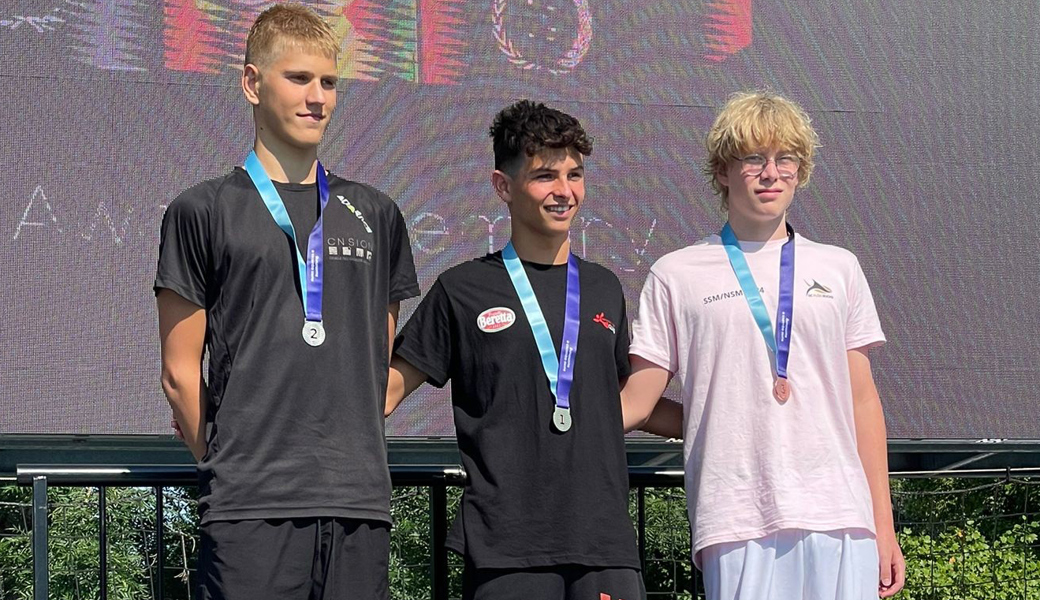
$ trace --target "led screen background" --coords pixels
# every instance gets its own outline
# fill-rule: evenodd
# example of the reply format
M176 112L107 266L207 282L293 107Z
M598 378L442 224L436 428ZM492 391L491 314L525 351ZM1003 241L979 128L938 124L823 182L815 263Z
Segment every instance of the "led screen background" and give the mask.
M823 142L812 183L797 196L790 220L809 238L845 246L857 254L870 281L889 343L872 356L892 438L1040 438L1040 317L1036 308L1040 287L1040 208L1036 196L1040 13L1023 3L981 3L959 0L794 2L771 0L663 1L577 0L397 0L378 2L312 2L344 40L339 105L320 152L323 162L337 174L373 184L396 198L408 223L423 290L444 268L502 246L509 237L508 214L490 190L491 150L486 131L494 112L520 96L538 99L578 116L596 141L588 166L588 199L572 231L575 251L616 271L626 289L631 316L649 266L662 255L719 229L723 217L702 173L704 132L730 92L771 87L801 103L810 113ZM266 1L9 0L0 6L0 299L0 433L169 433L169 412L158 385L158 341L152 284L162 212L171 198L196 181L222 174L244 158L252 141L251 118L237 81L246 30ZM424 388L387 423L390 435L452 435L447 392Z

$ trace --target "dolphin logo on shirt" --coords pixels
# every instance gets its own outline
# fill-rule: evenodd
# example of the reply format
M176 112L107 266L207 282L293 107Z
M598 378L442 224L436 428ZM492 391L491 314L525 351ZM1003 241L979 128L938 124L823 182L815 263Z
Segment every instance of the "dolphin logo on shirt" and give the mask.
M817 280L812 280L812 282L806 281L806 283L809 287L806 292L806 296L811 297L832 297L832 290L816 281Z

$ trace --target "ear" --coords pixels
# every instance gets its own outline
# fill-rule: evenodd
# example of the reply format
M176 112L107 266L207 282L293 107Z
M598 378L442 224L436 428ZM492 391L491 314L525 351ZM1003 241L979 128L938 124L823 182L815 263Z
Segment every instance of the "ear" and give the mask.
M243 70L241 83L244 95L249 103L255 106L259 105L260 101L259 97L260 79L260 73L258 68L253 64L246 64Z
M513 183L512 178L507 174L500 170L494 170L491 176L491 183L496 193L502 201L507 204L511 204L511 187Z
M727 188L729 187L727 170L724 168L720 168L716 170L714 175L715 179L719 184L721 186Z

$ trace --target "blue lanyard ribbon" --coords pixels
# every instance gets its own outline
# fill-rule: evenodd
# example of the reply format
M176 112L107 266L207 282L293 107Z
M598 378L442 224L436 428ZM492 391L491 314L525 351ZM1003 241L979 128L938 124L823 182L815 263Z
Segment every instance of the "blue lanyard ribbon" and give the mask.
M298 264L298 273L306 321L322 321L323 259L323 214L329 199L329 188L325 172L320 162L317 163L316 172L320 203L320 213L308 239L306 260L300 252L295 231L282 200L275 187L255 153L251 151L245 162L245 169L259 193L266 207L276 223L291 240L296 253Z
M745 298L767 345L776 357L777 376L786 379L793 323L793 297L795 252L794 231L791 225L787 224L788 239L781 248L779 296L776 317L777 326L775 334L762 298L738 241L727 221L720 234L732 268L739 282Z
M578 342L580 294L578 267L577 259L572 253L568 257L565 320L562 344L562 351L558 357L555 346L531 284L511 242L503 248L502 255L507 271L520 300L536 341L543 367L558 409L570 410L569 395L573 377Z

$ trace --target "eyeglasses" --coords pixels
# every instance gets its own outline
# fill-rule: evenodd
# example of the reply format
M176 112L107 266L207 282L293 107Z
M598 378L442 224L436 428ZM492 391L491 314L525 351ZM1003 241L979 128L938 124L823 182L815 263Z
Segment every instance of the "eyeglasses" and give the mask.
M797 176L800 165L800 160L797 156L789 155L782 155L775 158L768 158L759 154L752 154L739 159L742 165L742 174L754 177L758 176L763 172L770 161L774 162L778 173L781 179L790 179Z

